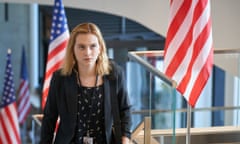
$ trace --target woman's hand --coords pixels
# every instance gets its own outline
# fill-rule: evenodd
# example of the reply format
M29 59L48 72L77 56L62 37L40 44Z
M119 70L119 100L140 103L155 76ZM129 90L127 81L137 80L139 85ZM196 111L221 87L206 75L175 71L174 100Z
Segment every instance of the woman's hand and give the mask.
M128 137L124 136L122 138L122 144L130 144L130 141Z

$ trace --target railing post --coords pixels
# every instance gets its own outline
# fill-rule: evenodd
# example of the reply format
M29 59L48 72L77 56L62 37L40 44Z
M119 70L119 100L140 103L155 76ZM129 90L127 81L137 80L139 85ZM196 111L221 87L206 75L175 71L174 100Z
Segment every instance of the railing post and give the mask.
M31 141L32 139L32 144L35 144L35 122L33 118L32 120L32 134L31 139L32 137Z
M186 144L191 144L191 131L190 133L191 125L191 107L188 103L187 114L187 127L186 140Z
M144 144L151 144L151 117L145 117L144 120Z

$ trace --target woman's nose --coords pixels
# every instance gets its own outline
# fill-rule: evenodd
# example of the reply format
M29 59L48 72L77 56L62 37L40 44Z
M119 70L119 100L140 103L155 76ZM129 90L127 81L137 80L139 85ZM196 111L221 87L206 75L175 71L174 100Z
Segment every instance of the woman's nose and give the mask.
M90 46L89 48L88 46L85 50L85 54L89 55L91 52Z

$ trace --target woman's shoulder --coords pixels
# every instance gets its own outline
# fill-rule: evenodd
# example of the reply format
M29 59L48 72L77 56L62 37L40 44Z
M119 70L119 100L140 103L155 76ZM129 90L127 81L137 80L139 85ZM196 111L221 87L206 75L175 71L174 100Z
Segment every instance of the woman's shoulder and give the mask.
M53 72L52 75L51 81L59 81L61 78L61 71L59 70L57 70Z
M123 69L121 67L121 66L112 59L109 59L110 64L113 70Z
M110 59L109 61L113 72L114 70L117 71L122 70L122 68L119 64L114 61L115 60Z
M62 68L55 70L53 73L53 75L64 77L70 76L74 74L74 70L70 73L72 74L65 74L63 73L63 69Z
M61 76L62 74L61 73L61 69L59 69L53 72L53 76Z
M66 77L69 75L65 75L62 73L62 69L59 69L53 72L53 77L57 78L61 78Z
M123 68L117 63L113 60L112 59L108 60L110 61L111 68L110 75L112 77L116 77L123 72Z

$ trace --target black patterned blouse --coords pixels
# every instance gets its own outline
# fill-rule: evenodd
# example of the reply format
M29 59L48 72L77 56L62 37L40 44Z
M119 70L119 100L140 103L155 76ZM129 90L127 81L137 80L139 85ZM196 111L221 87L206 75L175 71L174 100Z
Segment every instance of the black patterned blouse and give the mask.
M87 135L87 131L89 132L89 136L93 138L93 144L105 144L106 142L105 136L104 117L104 96L103 85L95 87L79 87L78 102L77 125L75 139L75 143L78 144L82 144L83 142L83 137Z

